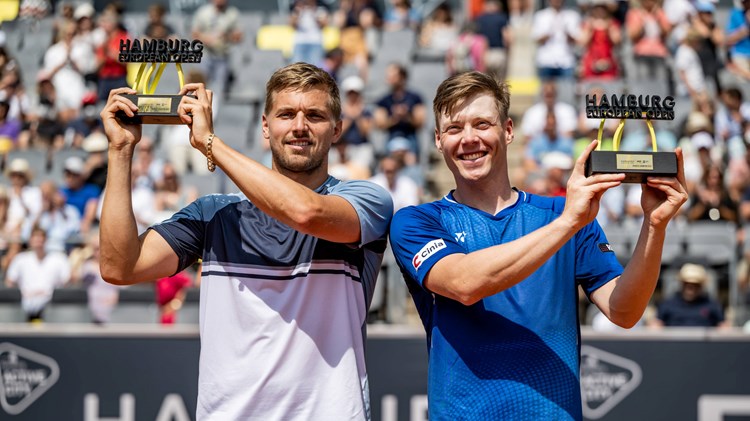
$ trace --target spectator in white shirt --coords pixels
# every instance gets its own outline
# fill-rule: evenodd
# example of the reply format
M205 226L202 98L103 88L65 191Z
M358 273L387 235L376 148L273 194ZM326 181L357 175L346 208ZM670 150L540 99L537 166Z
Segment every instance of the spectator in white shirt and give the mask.
M532 38L537 42L536 63L538 75L541 79L573 78L576 61L574 49L581 31L580 16L577 11L564 9L562 8L564 0L549 0L549 7L538 11L534 14L532 26Z

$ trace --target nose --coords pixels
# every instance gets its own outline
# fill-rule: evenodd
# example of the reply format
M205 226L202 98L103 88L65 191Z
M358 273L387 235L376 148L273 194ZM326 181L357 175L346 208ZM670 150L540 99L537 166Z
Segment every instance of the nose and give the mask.
M478 137L476 131L472 125L470 124L466 124L466 125L463 132L462 141L464 143L471 143L476 142L478 141Z
M296 115L292 123L292 130L294 135L299 137L307 132L306 120L304 113L300 111Z

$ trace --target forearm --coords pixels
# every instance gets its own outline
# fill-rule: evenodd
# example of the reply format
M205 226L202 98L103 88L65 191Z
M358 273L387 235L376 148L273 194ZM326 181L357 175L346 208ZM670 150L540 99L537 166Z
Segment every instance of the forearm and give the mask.
M511 242L476 251L465 255L458 254L448 256L435 265L425 281L425 286L433 292L461 302L466 305L471 305L484 298L496 294L513 286L524 280L540 267L568 241L574 236L576 231L572 224L568 223L561 217L551 223Z
M133 150L129 148L125 150L110 150L105 194L103 200L102 212L100 220L100 251L101 255L100 264L103 278L112 283L122 283L131 279L132 273L140 254L140 243L132 204L131 189L131 170Z
M360 231L358 218L350 205L342 211L341 206L333 206L335 200L346 201L342 198L334 197L325 197L279 173L270 169L234 150L216 136L213 142L212 153L214 160L255 206L274 218L298 231L331 241L345 243L356 243L359 239Z
M615 323L624 327L632 327L639 321L643 314L655 289L660 273L662 250L666 233L665 229L651 227L647 220L643 222L639 238L631 259L619 278L610 283L611 293L605 306L599 306L608 318Z

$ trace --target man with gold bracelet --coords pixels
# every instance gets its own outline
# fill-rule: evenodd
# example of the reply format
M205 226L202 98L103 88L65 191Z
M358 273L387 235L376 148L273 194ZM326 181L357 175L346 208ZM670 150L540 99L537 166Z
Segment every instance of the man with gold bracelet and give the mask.
M138 237L131 207L130 174L133 151L142 134L140 125L128 124L116 117L119 111L132 118L138 108L121 94L134 94L131 88L114 89L101 115L109 142L109 172L101 219L101 266L103 279L116 284L131 284L170 275L203 258L200 307L201 352L197 419L312 419L361 420L370 418L368 385L364 357L365 319L385 247L386 231L394 209L386 190L367 181L340 182L328 174L328 151L341 134L341 108L337 84L325 71L309 64L297 63L278 70L269 80L263 117L263 136L270 142L274 166L270 169L230 148L212 128L212 92L200 84L185 84L178 114L191 130L190 143L207 157L209 171L219 166L238 187L242 193L204 196Z

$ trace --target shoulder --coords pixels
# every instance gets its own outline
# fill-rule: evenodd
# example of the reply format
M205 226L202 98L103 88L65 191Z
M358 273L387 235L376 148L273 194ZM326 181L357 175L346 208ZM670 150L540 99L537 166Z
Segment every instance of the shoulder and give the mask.
M170 220L185 218L204 221L208 221L212 219L216 213L228 206L238 203L246 199L243 194L238 193L234 194L212 194L200 197L176 213Z
M437 219L445 206L441 204L442 200L413 206L408 206L401 209L396 212L393 218L393 224L401 224L408 223L408 221Z
M544 210L548 210L558 214L562 213L565 205L565 197L554 197L542 196L521 191L519 192L523 197L523 202L530 206Z
M389 196L388 191L380 185L370 180L360 180L340 181L332 177L330 178L333 180L326 188L327 192L331 194L350 193L370 194L381 197Z

